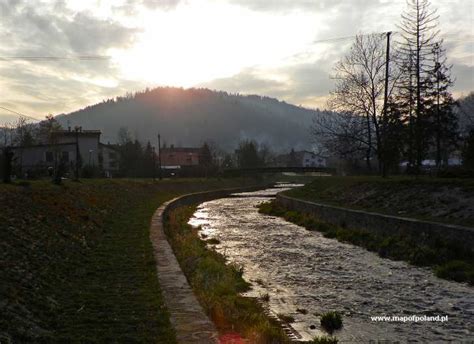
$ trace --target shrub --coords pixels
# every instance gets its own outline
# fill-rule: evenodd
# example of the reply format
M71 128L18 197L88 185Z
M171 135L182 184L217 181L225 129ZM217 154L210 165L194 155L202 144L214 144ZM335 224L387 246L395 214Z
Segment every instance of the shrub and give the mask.
M470 284L474 284L474 266L464 261L453 260L437 267L435 271L436 276L442 278L453 280L459 282L469 282Z
M340 329L342 326L342 317L339 312L331 311L326 313L325 313L321 316L321 320L320 321L321 325L327 332L331 333L335 330Z
M330 336L317 336L319 337L315 337L310 343L311 344L337 344L338 342L337 338Z

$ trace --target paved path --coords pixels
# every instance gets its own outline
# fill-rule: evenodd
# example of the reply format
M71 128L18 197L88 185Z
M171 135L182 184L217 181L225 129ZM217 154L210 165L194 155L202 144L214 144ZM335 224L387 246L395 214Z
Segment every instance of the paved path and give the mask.
M162 214L167 205L173 201L169 201L158 208L152 218L150 232L150 239L152 243L160 285L165 304L170 314L170 320L176 332L176 336L178 343L199 343L205 344L210 343L214 344L218 342L218 333L214 325L205 314L192 291L166 238L163 227L163 221Z

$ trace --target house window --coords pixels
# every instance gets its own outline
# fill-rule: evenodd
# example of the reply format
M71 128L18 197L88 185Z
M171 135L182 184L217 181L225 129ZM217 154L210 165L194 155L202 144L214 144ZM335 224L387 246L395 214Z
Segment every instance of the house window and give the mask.
M46 152L45 153L45 158L46 162L52 162L54 161L54 157L53 152L49 151L48 151Z
M116 153L114 152L109 152L109 159L113 160L116 159Z
M69 152L67 151L63 151L61 154L61 161L63 162L67 162L65 163L69 162Z

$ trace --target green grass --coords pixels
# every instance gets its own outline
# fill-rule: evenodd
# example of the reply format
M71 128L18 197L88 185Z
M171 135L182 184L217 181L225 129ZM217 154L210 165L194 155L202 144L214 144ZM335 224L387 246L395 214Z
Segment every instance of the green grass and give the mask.
M321 317L320 321L321 325L327 332L331 333L336 330L342 328L342 317L339 312L331 311L330 312L324 313Z
M415 178L406 176L385 178L370 176L362 176L358 177L325 177L317 178L303 187L290 190L284 193L289 196L306 200L355 209L372 211L387 214L415 218L425 220L469 226L474 226L474 214L466 215L470 198L474 197L474 179L456 179L423 177ZM461 196L465 198L460 201L456 198Z
M288 339L277 323L267 317L261 304L254 299L241 296L240 293L248 290L250 286L242 277L243 270L241 267L226 263L226 259L218 253L207 248L205 242L199 239L198 229L190 227L187 223L189 219L195 211L195 207L183 207L169 213L165 229L176 256L196 296L206 312L214 322L221 334L236 331L251 343L289 343Z
M181 194L219 188L242 186L243 180L192 179L155 182L148 180L85 180L80 183L66 182L60 186L53 185L48 181L44 181L0 186L0 236L0 337L0 341L25 342L144 342L173 343L175 338L160 292L149 235L149 227L152 214L161 203Z
M360 246L377 253L382 257L397 260L403 260L418 266L430 266L438 277L459 282L467 282L474 286L474 258L471 251L451 241L439 238L434 240L408 234L384 235L378 235L363 229L349 229L324 222L312 215L305 214L289 210L273 202L262 203L259 207L259 211L265 214L282 217L291 222L311 230L321 231L325 237L330 238Z

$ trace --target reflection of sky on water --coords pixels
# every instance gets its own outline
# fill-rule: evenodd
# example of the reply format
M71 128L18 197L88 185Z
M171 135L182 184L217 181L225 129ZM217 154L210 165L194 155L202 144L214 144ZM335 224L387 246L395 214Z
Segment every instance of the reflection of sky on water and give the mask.
M201 236L218 239L220 244L213 246L231 262L244 266L244 278L252 283L253 287L248 296L270 295L269 305L272 312L291 315L297 320L292 325L306 340L321 334L318 315L334 309L343 313L344 328L335 334L341 341L396 340L403 341L417 339L425 342L474 339L472 320L474 316L474 288L465 285L436 278L430 270L382 258L362 248L323 237L319 232L311 232L280 218L259 214L256 205L268 200L268 196L282 190L283 186L278 190L272 189L202 203L189 223L202 227ZM424 315L448 315L450 320L445 323L379 323L370 321L370 315ZM315 331L309 328L315 324ZM250 197L254 195L266 197Z

